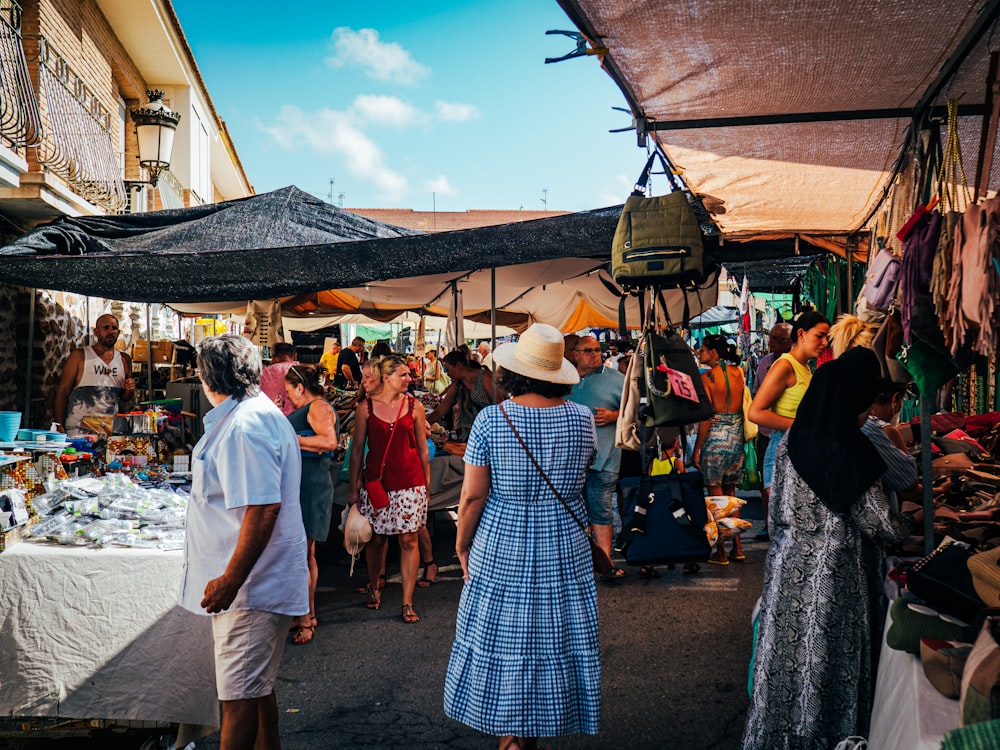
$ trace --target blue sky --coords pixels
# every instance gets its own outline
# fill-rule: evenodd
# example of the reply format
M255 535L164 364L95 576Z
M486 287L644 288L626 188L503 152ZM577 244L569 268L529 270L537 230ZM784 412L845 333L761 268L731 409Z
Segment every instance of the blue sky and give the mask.
M544 31L574 28L555 0L487 0L408 2L215 2L172 0L218 112L226 122L249 177L259 193L292 184L326 199L332 177L334 201L348 207L391 207L446 211L474 209L583 210L624 202L645 160L632 132L613 134L608 129L629 126L631 116L611 109L626 106L620 92L592 55L546 66L544 57L559 57L574 48L572 39Z

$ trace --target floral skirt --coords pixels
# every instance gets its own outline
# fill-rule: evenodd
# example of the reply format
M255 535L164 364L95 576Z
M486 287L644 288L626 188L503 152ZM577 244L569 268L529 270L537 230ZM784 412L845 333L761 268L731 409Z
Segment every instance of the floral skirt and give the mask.
M426 525L428 502L427 488L423 486L388 491L389 505L379 510L372 508L367 493L363 486L360 490L360 511L371 523L374 533L384 535L394 535L415 532Z

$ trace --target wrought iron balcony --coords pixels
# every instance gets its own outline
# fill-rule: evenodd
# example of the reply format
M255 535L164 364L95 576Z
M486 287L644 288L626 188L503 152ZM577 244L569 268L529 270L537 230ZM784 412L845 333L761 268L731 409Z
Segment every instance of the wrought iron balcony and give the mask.
M36 148L36 160L67 180L83 198L113 213L128 204L128 196L123 180L121 155L116 145L113 127L114 122L109 111L56 51L46 38L39 36L38 41L38 93L44 136Z
M0 136L16 149L37 145L42 139L42 128L38 105L31 83L21 35L21 5L15 0L0 0Z

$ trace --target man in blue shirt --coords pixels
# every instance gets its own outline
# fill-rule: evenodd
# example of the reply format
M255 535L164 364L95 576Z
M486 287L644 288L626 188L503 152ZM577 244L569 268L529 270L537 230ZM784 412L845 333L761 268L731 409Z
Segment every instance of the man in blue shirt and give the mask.
M598 446L597 458L588 470L585 487L589 518L594 541L611 556L613 525L612 500L619 474L621 450L615 446L616 426L625 380L618 370L603 366L601 346L594 336L582 336L575 344L573 351L580 382L574 386L568 399L591 408L594 414ZM625 577L625 570L616 567L609 576L615 578Z
M204 417L205 433L193 450L193 483L186 525L185 566L179 604L197 614L212 616L217 692L222 705L219 750L280 747L277 705L274 688L291 617L309 613L306 541L299 500L301 458L295 431L274 403L260 391L261 361L254 344L242 336L226 335L207 339L199 346L197 359L204 392L214 407Z

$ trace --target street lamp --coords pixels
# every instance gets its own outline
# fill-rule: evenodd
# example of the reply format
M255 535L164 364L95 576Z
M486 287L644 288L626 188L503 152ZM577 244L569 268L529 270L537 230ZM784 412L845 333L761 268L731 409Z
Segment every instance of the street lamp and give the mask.
M168 109L162 100L165 92L158 90L148 90L149 103L145 106L131 111L130 115L134 122L137 136L139 165L149 172L149 183L138 181L128 181L127 185L131 188L147 184L155 186L162 171L169 168L175 131L181 115Z

